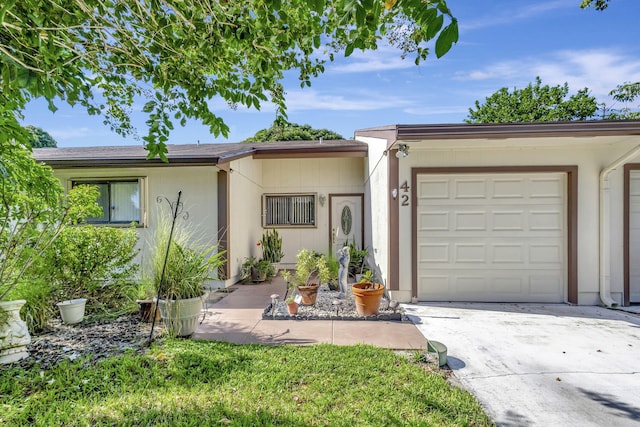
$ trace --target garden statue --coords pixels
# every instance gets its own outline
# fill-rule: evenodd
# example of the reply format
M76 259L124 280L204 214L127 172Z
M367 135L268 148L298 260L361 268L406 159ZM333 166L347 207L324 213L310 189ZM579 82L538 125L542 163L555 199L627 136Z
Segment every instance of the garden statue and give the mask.
M339 266L338 280L340 292L337 298L344 298L347 292L348 286L348 279L350 256L350 249L348 245L337 251L337 254L340 267Z
M0 316L6 313L3 320L0 318L0 364L7 364L19 360L28 356L27 346L31 343L31 338L26 324L19 316L20 308L27 302L24 300L11 301L1 302L0 311L4 311Z

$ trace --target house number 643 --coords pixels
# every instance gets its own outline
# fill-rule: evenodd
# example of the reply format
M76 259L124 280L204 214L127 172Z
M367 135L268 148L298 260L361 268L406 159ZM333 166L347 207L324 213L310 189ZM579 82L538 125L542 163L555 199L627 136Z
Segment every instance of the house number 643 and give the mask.
M408 193L410 188L407 183L406 179L400 187L405 194L402 194L400 198L401 200L401 206L410 206L410 198Z

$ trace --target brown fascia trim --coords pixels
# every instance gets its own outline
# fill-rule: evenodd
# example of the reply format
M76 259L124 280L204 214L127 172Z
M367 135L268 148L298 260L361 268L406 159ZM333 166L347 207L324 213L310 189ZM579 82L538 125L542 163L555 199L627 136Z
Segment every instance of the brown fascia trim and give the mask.
M398 126L395 125L391 126L387 126L376 128L371 128L359 130L355 132L355 137L369 137L385 139L389 141L392 141L396 139L397 132Z
M583 137L613 135L640 135L640 121L575 121L569 122L520 123L474 124L415 125L396 125L396 136L398 140L462 139L494 138L498 139L549 136L567 137L578 136ZM388 129L381 129L383 133Z
M36 160L54 168L90 168L103 167L107 168L124 167L138 167L195 166L213 166L217 165L220 159L219 157L211 157L209 158L170 158L168 163L156 158L152 159L116 159L118 158L104 159L87 158L83 159L63 159L59 160L55 159L46 160L40 159Z
M254 159L281 159L306 158L339 157L366 157L368 154L368 146L365 144L356 146L350 145L343 147L334 145L323 147L310 147L293 149L281 148L256 148L253 155Z

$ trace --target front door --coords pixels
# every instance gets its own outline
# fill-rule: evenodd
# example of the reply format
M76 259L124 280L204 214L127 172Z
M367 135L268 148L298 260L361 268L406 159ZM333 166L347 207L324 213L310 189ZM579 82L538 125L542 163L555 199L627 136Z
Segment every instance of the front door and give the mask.
M330 210L330 229L331 233L330 240L330 244L331 252L335 255L336 251L344 246L347 241L350 243L355 240L359 249L363 247L363 208L364 194L334 194L329 196Z

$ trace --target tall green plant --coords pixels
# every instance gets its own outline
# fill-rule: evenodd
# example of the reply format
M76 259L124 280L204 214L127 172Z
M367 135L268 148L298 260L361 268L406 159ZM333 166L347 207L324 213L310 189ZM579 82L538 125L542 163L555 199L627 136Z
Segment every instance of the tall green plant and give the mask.
M170 246L169 241L171 226L168 218L161 216L155 238L151 245L152 258L151 273L156 290L160 290L159 298L168 300L175 299L184 299L197 297L203 295L204 281L215 278L218 270L225 262L224 251L219 251L217 245L204 245L195 240L195 230L190 226L178 223L176 224ZM167 259L163 282L162 273L166 254Z
M262 248L263 254L263 259L271 263L276 263L280 262L284 255L282 251L282 240L277 230L276 229L272 229L266 231L262 236L260 243Z
M54 177L50 168L38 163L32 158L30 149L13 141L0 140L0 300L4 300L37 259L38 261L66 224L75 224L87 216L99 214L101 208L96 204L97 190L82 186L75 187L65 198L63 189L58 179Z

